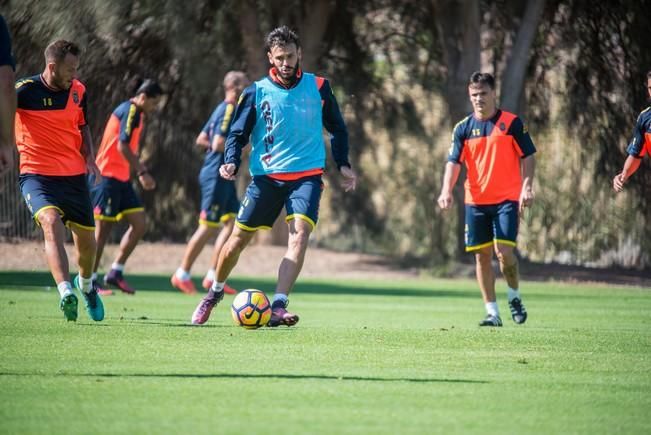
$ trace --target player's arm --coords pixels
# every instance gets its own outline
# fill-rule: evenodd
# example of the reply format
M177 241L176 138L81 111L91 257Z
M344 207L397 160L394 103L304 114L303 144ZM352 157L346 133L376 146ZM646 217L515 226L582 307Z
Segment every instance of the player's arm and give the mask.
M440 194L437 201L442 210L447 210L453 205L453 198L452 191L459 177L464 146L464 136L465 124L464 120L455 126L452 136L452 143L449 150L448 159L444 171L442 186Z
M627 148L628 155L621 172L614 177L613 182L613 188L617 193L622 191L627 180L636 172L640 165L642 156L642 152L644 145L644 131L645 131L642 114L640 114L636 123L632 141Z
M155 181L144 164L140 161L139 156L134 153L131 149L130 144L133 132L140 121L140 114L138 113L135 105L131 104L128 112L121 117L120 126L120 131L118 141L118 150L127 161L132 171L136 173L139 181L145 190L152 190L155 186Z
M248 144L250 135L255 124L256 118L255 98L256 92L256 88L255 83L245 89L241 95L234 112L233 119L228 136L225 141L224 150L224 164L220 169L220 175L226 179L234 179L241 163L241 159L242 149Z
M210 147L210 143L208 133L204 132L206 131L201 131L197 137L195 141L195 144L200 147L206 149Z
M437 201L442 210L447 210L452 206L453 200L452 190L457 182L460 173L461 165L453 161L448 161L445 167L441 192Z
M521 158L520 163L520 168L522 181L521 192L519 200L519 209L521 213L525 207L529 207L533 202L535 195L533 188L533 182L535 170L535 155L536 149L526 127L521 119L516 117L513 121L510 128L510 133L514 139L519 154Z
M323 83L319 89L320 95L323 103L322 112L323 127L330 133L331 151L337 167L344 178L342 185L343 189L347 192L355 189L357 182L357 176L355 172L352 168L349 161L349 151L348 132L335 96L331 88L328 80L323 79Z
M13 165L13 160L15 143L14 124L17 101L15 85L14 62L11 53L11 42L9 33L3 18L0 16L0 175L11 168Z
M87 100L85 92L80 104L82 111L82 116L80 120L79 129L81 133L82 142L80 151L85 160L87 172L95 177L95 184L101 183L101 173L95 162L94 145L91 131L87 123Z
M233 114L235 109L235 105L231 103L228 103L225 108L222 116L219 116L215 121L213 128L214 134L211 146L212 151L215 152L224 153L226 138L228 135L233 118Z

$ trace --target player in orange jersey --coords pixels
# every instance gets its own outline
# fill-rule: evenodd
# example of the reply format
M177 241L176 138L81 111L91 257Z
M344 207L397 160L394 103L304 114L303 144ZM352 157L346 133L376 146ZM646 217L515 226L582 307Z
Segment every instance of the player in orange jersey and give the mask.
M642 157L645 155L651 156L651 105L640 113L637 120L632 140L627 149L628 156L624 164L622 171L613 178L613 187L616 192L622 191L626 182L631 175L636 172L640 165ZM649 99L651 102L651 70L647 74L647 79L646 86Z
M89 127L86 123L86 88L76 77L80 61L80 49L75 43L58 39L45 49L46 66L42 74L20 80L16 83L17 97L17 109L15 125L15 136L20 158L20 174L19 181L22 194L36 222L42 229L45 241L45 251L48 263L61 297L60 308L68 321L77 320L77 298L72 289L69 276L68 261L64 245L66 225L71 229L78 259L79 273L74 280L75 286L83 295L89 316L96 321L104 319L104 307L91 278L96 248L93 216L86 176L87 172L102 180L94 160L92 140Z
M473 112L455 126L448 161L445 170L442 189L437 203L444 211L452 206L452 190L458 178L462 162L467 167L467 179L465 185L465 217L466 227L465 242L467 251L475 252L477 277L488 315L480 322L480 326L502 326L495 294L495 278L492 266L493 250L497 255L501 271L508 284L508 299L512 317L515 323L520 324L526 321L527 315L519 289L518 263L514 252L518 228L519 214L532 203L534 196L532 185L535 165L534 154L536 150L522 121L514 114L501 110L497 106L494 77L490 74L475 72L470 79L468 90Z
M139 146L141 133L145 122L145 116L155 110L163 92L160 86L154 80L144 80L137 83L134 97L121 103L112 113L107 123L96 161L102 176L102 182L91 189L96 224L97 254L93 271L93 280L97 280L97 271L105 244L115 222L125 218L129 226L122 238L117 255L110 270L104 277L104 284L116 287L129 294L135 293L134 289L127 283L123 276L124 265L145 232L145 215L143 206L131 183L131 174L135 173L143 189L150 190L155 189L155 181L143 163L139 160ZM112 291L101 289L101 294L110 294Z

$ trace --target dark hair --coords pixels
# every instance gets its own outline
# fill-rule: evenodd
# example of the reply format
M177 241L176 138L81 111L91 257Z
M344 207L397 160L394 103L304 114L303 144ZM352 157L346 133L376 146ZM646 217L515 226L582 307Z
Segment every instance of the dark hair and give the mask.
M223 84L225 89L229 89L239 85L248 83L248 79L245 73L241 71L230 71L224 76Z
M493 76L489 73L482 73L476 70L470 77L469 81L468 86L477 86L486 85L494 90L495 88L495 80Z
M265 39L265 47L267 51L271 51L271 49L277 46L286 46L290 44L295 44L297 48L300 48L300 41L298 35L292 30L284 25L273 30L269 33Z
M64 60L67 54L71 54L78 57L81 51L78 45L72 42L65 40L56 40L47 46L44 52L45 59L47 63L51 62L58 63Z
M155 80L151 79L143 79L136 76L129 85L129 89L134 96L144 93L147 97L152 98L158 97L164 93L161 87Z

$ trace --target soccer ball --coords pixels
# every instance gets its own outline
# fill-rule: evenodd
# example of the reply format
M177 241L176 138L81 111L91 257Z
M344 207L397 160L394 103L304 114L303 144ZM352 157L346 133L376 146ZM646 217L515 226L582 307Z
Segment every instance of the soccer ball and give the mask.
M269 299L262 291L254 289L248 289L242 291L236 295L231 306L231 312L234 322L238 325L248 329L256 329L267 324L271 317L271 305Z

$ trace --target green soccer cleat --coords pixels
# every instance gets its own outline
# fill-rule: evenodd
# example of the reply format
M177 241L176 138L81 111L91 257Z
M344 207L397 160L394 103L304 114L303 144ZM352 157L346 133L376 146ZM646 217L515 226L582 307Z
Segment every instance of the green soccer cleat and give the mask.
M75 277L74 282L75 286L81 293L84 298L85 305L87 313L92 320L97 321L102 321L104 318L104 309L102 301L98 293L97 288L95 281L93 281L92 287L91 291L87 293L82 291L78 283L78 277Z
M62 310L67 321L76 321L78 316L78 300L76 296L72 293L71 293L61 298L60 303L60 309Z

